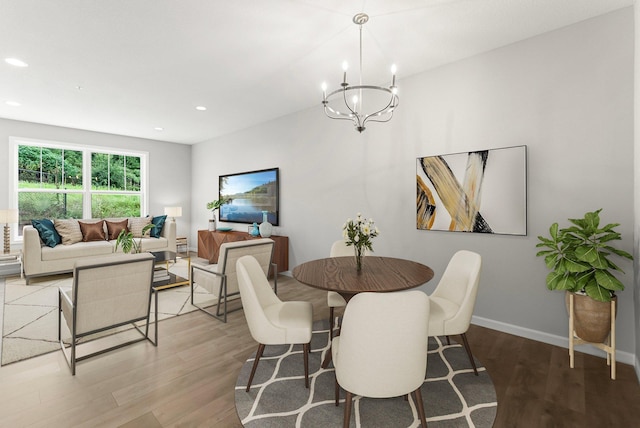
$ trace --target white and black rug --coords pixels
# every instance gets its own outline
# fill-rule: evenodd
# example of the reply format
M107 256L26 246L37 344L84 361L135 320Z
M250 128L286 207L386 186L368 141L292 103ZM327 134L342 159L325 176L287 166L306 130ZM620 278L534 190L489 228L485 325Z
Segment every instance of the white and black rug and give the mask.
M322 358L329 347L328 321L315 323L309 360L310 389L304 388L304 373L302 346L267 346L257 368L250 392L244 392L254 358L249 358L242 368L236 384L235 399L238 416L246 428L261 427L319 427L326 428L342 426L345 394L342 390L340 406L336 407L334 401L334 371L331 365L325 370L320 367ZM484 367L476 360L479 376L475 376L463 347L453 342L450 346L436 338L429 338L427 374L422 390L425 410L429 427L492 427L497 409L496 393L492 382ZM411 397L408 402L402 397L387 399L375 399L355 397L351 423L351 427L419 427L417 410Z

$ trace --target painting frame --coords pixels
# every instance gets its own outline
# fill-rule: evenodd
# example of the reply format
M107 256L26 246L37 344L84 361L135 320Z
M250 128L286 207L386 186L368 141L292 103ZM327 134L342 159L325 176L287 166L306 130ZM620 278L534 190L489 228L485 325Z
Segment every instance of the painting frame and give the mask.
M416 229L421 230L461 232L506 235L527 236L527 145L514 146L428 156L416 158Z

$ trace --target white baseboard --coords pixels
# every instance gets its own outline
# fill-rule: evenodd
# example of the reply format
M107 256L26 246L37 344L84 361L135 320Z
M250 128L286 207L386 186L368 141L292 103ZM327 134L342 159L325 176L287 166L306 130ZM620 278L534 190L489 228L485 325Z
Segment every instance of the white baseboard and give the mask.
M569 345L569 341L568 337L554 335L489 319L475 316L472 316L472 324L519 336L568 349ZM639 380L640 378L640 363L634 354L616 350L616 361L634 366ZM603 351L590 345L581 345L575 350L580 352L605 358L607 354Z

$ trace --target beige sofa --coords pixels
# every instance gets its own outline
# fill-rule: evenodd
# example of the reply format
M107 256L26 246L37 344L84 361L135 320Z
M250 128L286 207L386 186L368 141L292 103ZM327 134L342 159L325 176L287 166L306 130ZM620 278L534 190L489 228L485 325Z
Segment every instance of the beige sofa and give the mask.
M116 240L93 241L73 243L69 245L59 244L52 248L43 244L37 229L29 225L23 227L23 271L28 285L33 277L54 274L72 272L76 261L91 257L101 256L108 257L123 252L120 247L116 253L115 248ZM136 242L142 240L142 251L176 251L176 223L166 220L159 238L148 237L144 238L136 238ZM79 221L87 223L94 223L103 219L80 219ZM112 218L104 220L120 222L126 218Z

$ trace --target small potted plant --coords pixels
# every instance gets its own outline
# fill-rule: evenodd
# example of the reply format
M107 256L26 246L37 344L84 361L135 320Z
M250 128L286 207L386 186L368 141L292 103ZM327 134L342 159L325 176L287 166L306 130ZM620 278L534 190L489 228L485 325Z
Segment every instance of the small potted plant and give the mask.
M614 230L620 223L611 223L600 228L600 210L588 212L581 219L568 219L573 226L566 228L559 228L558 223L553 223L549 229L550 237L538 236L539 242L536 247L546 249L539 251L536 255L544 258L546 265L551 271L545 279L548 290L564 290L568 293L574 293L576 321L575 330L578 337L589 342L602 343L608 334L611 321L609 302L617 297L614 292L624 290L624 284L612 274L613 270L624 273L612 260L612 255L632 260L632 255L625 251L611 246L611 241L620 240L622 235Z
M209 230L214 231L217 229L216 222L216 217L215 212L223 205L232 201L232 198L227 198L221 197L220 199L206 203L206 209L212 210L212 218L209 223Z
M122 247L122 249L125 254L132 253L140 253L142 249L142 237L141 237L137 243L132 232L127 229L123 229L118 236L116 240L116 247L115 245L116 252L119 247ZM143 236L151 229L156 227L156 224L151 223L143 227L142 232L142 236Z

